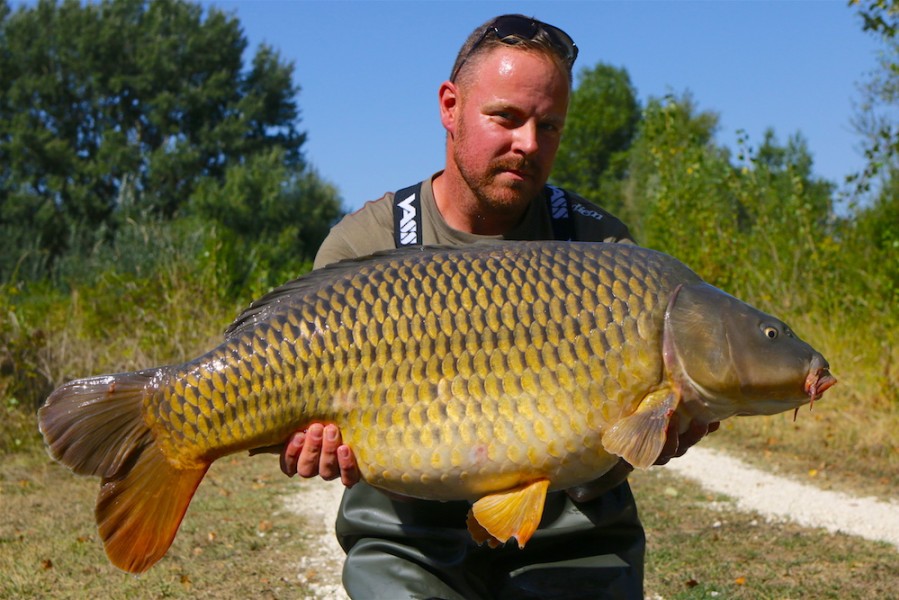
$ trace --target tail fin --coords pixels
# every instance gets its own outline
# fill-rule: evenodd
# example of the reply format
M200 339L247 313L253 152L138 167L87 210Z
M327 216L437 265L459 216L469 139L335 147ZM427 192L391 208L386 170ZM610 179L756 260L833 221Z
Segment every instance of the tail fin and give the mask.
M54 391L39 412L39 425L52 457L79 474L99 476L103 479L95 514L108 558L119 568L134 573L144 572L163 556L171 544L192 497L208 467L188 470L176 468L166 459L145 422L142 411L144 398L154 393L161 369L75 380Z

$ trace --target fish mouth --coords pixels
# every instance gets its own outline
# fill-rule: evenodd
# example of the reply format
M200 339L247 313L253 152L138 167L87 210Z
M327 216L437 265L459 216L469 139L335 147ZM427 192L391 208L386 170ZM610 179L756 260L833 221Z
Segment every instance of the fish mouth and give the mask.
M837 383L837 379L830 373L828 362L820 360L813 360L812 366L806 378L804 388L810 399L809 404L809 409L812 409L816 400L821 398L824 392ZM799 410L799 405L795 409L793 419L796 420Z
M809 395L811 403L820 398L825 391L837 383L837 379L831 374L827 366L823 366L816 369L811 370L805 381L805 392Z

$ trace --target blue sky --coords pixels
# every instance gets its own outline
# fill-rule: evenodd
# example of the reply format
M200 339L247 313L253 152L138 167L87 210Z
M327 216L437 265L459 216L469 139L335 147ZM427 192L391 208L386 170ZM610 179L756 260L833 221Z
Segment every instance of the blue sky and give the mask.
M861 80L877 66L877 40L862 31L858 15L843 1L556 1L513 2L497 1L336 1L214 0L208 3L237 15L254 50L262 41L280 50L282 58L294 62L296 82L301 86L302 129L308 133L306 156L323 177L338 187L347 208L354 209L369 200L427 177L443 165L444 133L437 116L437 90L449 71L459 46L471 30L492 16L514 11L529 14L567 30L581 49L576 68L605 62L627 70L642 102L649 98L690 91L700 109L718 112L721 118L718 142L734 148L738 130L747 131L751 145L758 145L766 128L773 127L781 144L798 131L807 138L818 176L837 182L863 165L859 138L850 126Z

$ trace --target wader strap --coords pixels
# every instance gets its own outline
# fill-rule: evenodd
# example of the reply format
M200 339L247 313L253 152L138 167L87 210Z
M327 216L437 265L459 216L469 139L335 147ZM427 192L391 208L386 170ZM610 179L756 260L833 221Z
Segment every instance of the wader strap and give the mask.
M421 182L417 184L397 191L394 197L394 234L395 246L399 248L405 246L422 245Z
M421 183L397 191L394 196L393 212L394 220L394 241L397 248L405 246L422 245ZM547 185L548 208L555 240L569 241L573 239L571 216L571 202L567 194L560 188Z
M571 241L573 237L571 214L571 203L570 199L563 189L554 186L547 185L548 206L554 239L562 241Z

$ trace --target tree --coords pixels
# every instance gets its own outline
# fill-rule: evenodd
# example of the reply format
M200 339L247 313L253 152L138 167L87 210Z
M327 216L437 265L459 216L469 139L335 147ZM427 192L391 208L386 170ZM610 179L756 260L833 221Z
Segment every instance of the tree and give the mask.
M285 167L279 149L255 155L244 163L232 166L222 180L204 179L192 197L186 213L204 223L218 225L225 242L225 256L222 261L226 268L220 279L233 296L249 286L258 295L279 284L300 274L303 269L310 266L319 246L333 224L341 215L339 198L335 188L320 178L316 172L308 168L301 173L293 173Z
M803 223L818 231L823 231L833 214L832 197L834 189L834 184L815 176L813 172L813 159L807 145L807 140L798 132L790 137L785 146L779 145L774 130L769 128L765 131L762 143L754 155L747 157L757 177L762 179L770 197L764 210L769 213L775 212L780 213L780 219L787 223L787 228ZM792 197L802 198L793 206L784 200ZM796 213L790 210L806 213L806 218L798 219Z
M564 133L555 163L552 179L554 183L574 190L581 195L615 213L621 208L620 182L626 177L626 153L632 142L640 119L640 106L626 70L599 63L595 67L582 69L578 74L576 87L573 91Z
M899 262L896 258L899 250L899 148L899 40L899 3L895 0L850 0L850 6L857 7L863 30L876 36L882 44L879 66L860 87L862 98L854 123L863 140L867 164L863 172L856 176L861 201L855 206L844 237L851 244L852 260L864 273L864 285L855 296L864 299L865 308L879 304L886 307L884 321L894 348L899 344L895 339L899 313L895 308L899 294Z
M899 172L893 171L888 178L885 185L870 206L862 207L854 214L855 238L853 242L867 252L864 263L870 275L867 282L872 287L879 286L878 295L886 299L884 306L893 308L893 319L899 323L899 314L895 309L899 304Z
M734 207L727 180L731 169L726 151L715 145L713 139L718 121L716 113L699 110L689 93L680 97L652 98L648 102L635 140L628 156L628 178L622 215L635 231L641 243L664 250L700 269L719 248L726 256L729 252L726 240L732 236L737 212ZM712 277L711 264L701 272Z
M81 234L89 246L97 241L97 232L112 232L122 217L141 213L168 219L179 213L202 179L223 180L229 167L277 149L284 166L298 174L305 167L301 149L306 136L298 130L299 116L291 64L283 62L272 48L261 46L245 71L242 59L247 43L237 20L213 8L204 15L203 7L180 0L110 0L83 4L78 0L43 0L12 12L4 0L0 6L0 231L38 239L35 244L51 261L74 244Z
M880 55L880 69L870 74L869 79L860 86L862 97L854 122L855 129L864 137L864 148L867 164L864 172L850 179L856 179L862 192L868 190L872 179L881 173L888 173L899 164L899 129L895 125L899 111L899 41L896 37L899 26L899 2L884 0L851 0L849 5L858 7L858 13L862 20L864 30L878 37L884 45Z

